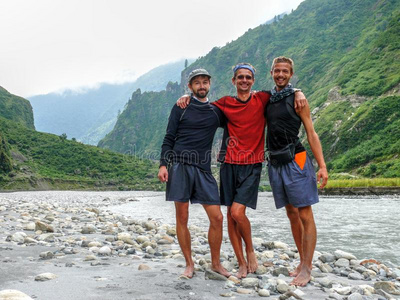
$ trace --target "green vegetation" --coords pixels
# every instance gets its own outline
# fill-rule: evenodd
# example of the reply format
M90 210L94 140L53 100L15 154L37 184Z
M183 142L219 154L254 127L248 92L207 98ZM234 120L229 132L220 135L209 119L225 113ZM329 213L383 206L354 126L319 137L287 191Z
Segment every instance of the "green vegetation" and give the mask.
M0 133L0 174L5 174L9 173L12 169L12 161L10 157L10 153L8 144L5 139L5 137L4 139Z
M364 179L366 178L362 179L339 179L329 180L329 181L326 187L327 189L340 188L344 188L365 187L400 187L400 178L389 178L391 179L383 178Z
M63 136L58 136L34 131L16 123L0 117L0 128L2 132L1 146L0 150L1 164L3 170L0 174L0 190L39 189L90 189L95 190L99 189L142 190L158 190L163 188L156 177L158 169L156 164L148 160L141 160L133 156L128 156L91 146L84 145L78 142L68 140ZM4 169L4 162L10 162L8 152L13 156L12 169ZM4 143L4 137L9 143Z
M32 107L28 100L11 94L6 90L0 86L0 116L18 123L23 125L29 128L34 129L34 123L33 116Z
M114 130L98 145L121 152L133 149L141 153L153 153L160 148L170 108L178 97L185 89L187 75L192 70L200 67L205 68L213 75L210 99L216 99L227 94L236 94L230 80L232 76L231 66L242 61L250 62L258 69L254 89L259 90L272 88L273 84L269 71L273 58L282 55L292 57L295 62L295 74L291 82L304 91L308 98L313 112L314 124L322 143L330 173L349 172L358 176L373 177L400 177L400 120L399 116L400 106L399 90L400 84L400 2L395 0L362 0L346 1L306 0L293 12L269 24L265 24L249 30L241 37L221 48L215 47L205 56L200 58L183 71L180 89L169 92L136 94L128 104L118 120Z

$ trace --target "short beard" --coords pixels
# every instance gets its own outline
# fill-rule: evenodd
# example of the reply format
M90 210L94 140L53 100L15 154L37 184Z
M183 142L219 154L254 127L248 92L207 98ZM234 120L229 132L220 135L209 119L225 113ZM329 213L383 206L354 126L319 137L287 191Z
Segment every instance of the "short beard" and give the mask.
M193 93L196 97L201 99L206 98L209 92L210 91L206 91L204 96L202 96L197 92L193 92Z

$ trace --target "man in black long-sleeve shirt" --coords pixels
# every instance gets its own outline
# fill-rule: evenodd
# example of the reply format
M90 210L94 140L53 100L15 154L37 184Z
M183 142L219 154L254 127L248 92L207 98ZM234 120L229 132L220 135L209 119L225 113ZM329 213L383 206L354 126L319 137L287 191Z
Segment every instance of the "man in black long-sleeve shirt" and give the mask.
M160 162L159 176L160 181L167 182L166 200L175 202L176 214L176 225L178 240L186 262L186 268L183 275L191 279L194 273L194 264L191 254L191 239L188 227L189 202L202 204L209 218L210 222L208 237L211 252L212 264L211 269L229 278L230 273L221 266L220 259L220 252L222 237L223 216L220 209L220 202L217 184L211 173L211 151L213 138L217 128L224 124L224 115L216 106L210 105L207 96L210 86L210 75L205 69L196 69L189 74L188 81L188 87L193 93L187 108L183 109L175 105L171 112L167 128L167 132L163 141Z

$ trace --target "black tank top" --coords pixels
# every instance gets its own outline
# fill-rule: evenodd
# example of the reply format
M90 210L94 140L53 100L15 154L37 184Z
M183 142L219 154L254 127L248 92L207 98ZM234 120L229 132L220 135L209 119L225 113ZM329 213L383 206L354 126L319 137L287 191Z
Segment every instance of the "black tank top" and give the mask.
M299 130L302 124L301 119L296 113L294 107L294 94L293 94L285 98L274 103L268 102L266 107L267 131L267 149L270 151L274 151L279 150L291 143L296 143L295 153L304 152L305 150L304 146L300 143L298 135L299 135Z

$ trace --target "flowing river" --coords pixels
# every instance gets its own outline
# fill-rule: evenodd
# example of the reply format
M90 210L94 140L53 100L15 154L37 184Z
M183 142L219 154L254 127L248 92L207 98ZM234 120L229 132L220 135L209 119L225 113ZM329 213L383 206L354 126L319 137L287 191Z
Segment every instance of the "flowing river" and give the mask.
M332 197L322 196L319 204L313 206L314 214L317 226L318 234L317 250L332 252L339 249L355 254L358 259L373 258L388 264L400 265L400 238L399 229L400 221L400 196L342 197ZM107 209L138 219L145 219L150 218L164 223L175 224L175 215L173 203L165 201L165 192L145 192L141 191L123 192L93 192L71 191L49 191L47 192L28 192L6 193L0 194L0 198L7 198L15 200L28 198L54 199L54 201L73 201L78 198L84 198L88 203L97 202L107 198L119 201L120 205L109 207ZM253 235L267 241L274 241L278 240L294 246L289 223L284 209L276 210L273 202L272 193L264 192L259 194L257 210L248 209L248 215L252 225ZM208 220L204 210L200 205L191 205L189 223L204 228L208 227ZM224 221L224 235L227 236L226 221ZM225 216L226 208L222 206L222 210Z

